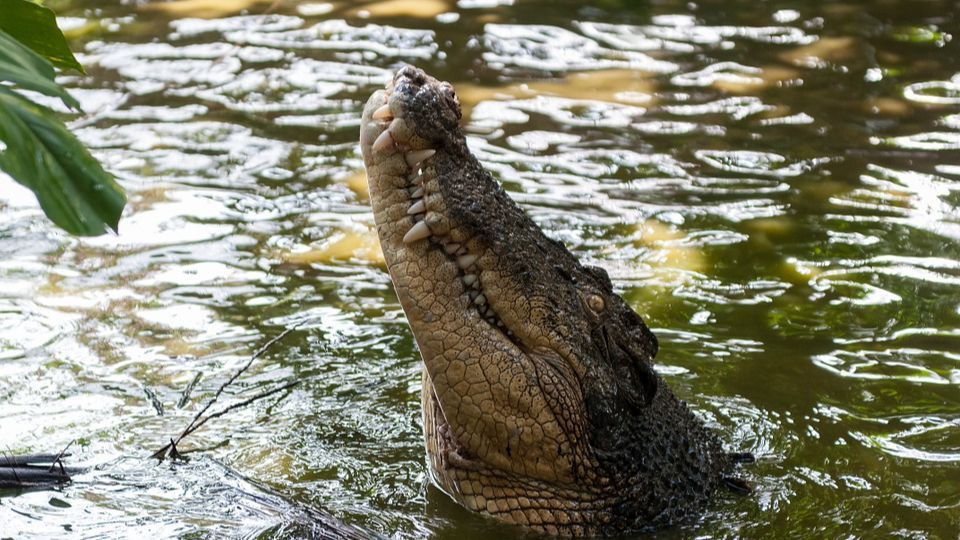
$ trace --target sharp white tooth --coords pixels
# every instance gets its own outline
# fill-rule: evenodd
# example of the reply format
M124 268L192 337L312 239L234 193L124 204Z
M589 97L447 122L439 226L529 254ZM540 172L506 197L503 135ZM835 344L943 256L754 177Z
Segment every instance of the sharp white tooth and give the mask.
M477 282L477 276L474 274L467 274L463 276L462 281L463 281L465 285L470 286Z
M410 243L429 237L431 233L429 228L423 220L415 224L406 234L403 239L403 243Z
M478 306L481 306L486 304L486 296L481 293L474 298L474 299L473 303Z
M472 266L475 262L477 258L476 256L467 254L468 255L462 255L458 257L457 262L461 269L466 269Z
M446 253L451 255L455 252L460 248L460 244L452 242L447 242L449 243L444 244L443 248Z
M407 212L408 215L411 215L425 212L426 208L425 207L425 203L423 199L421 199L411 205Z
M372 118L376 120L388 120L393 118L392 113L388 104L385 104L372 113Z
M407 163L412 167L419 165L419 163L435 154L435 149L426 149L424 150L419 150L408 152L405 156Z
M461 246L455 253L457 256L466 254L466 248L461 245Z
M411 191L410 197L415 199L420 198L422 198L424 194L424 191L422 187L417 187L412 193Z
M394 141L391 134L389 130L386 130L381 133L373 143L372 148L374 151L381 152L386 150L390 148L394 148Z
M488 308L485 313L485 316L489 317L492 319L494 319L495 314L491 308Z

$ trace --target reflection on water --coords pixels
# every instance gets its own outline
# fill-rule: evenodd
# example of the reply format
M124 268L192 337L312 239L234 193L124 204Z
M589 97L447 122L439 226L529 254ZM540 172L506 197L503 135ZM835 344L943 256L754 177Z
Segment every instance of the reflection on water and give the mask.
M372 233L356 133L361 103L406 61L456 83L466 114L470 146L542 227L591 263L601 265L661 338L658 371L735 449L757 453L760 462L743 470L757 492L746 498L720 496L707 513L665 536L831 537L849 534L949 538L960 528L960 300L960 73L955 6L949 3L647 3L604 1L589 6L525 1L306 3L186 0L135 6L78 0L61 11L88 73L61 77L87 111L73 127L129 191L130 204L117 237L72 239L48 225L25 190L0 178L0 445L9 452L54 451L75 440L70 463L87 469L64 491L5 495L0 501L0 534L177 537L194 533L295 536L316 507L368 529L401 537L473 537L517 535L459 509L426 484L419 420L419 370L416 352ZM294 322L305 324L253 366L225 399L237 402L279 382L302 380L297 388L213 422L187 439L196 447L217 447L189 465L171 468L142 459L174 435L256 347Z

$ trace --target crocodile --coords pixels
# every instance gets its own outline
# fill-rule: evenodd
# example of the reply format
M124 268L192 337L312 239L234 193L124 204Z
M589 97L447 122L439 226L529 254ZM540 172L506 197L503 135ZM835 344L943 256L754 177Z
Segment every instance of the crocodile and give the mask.
M461 125L461 108L453 86L407 65L367 101L361 118L360 143L376 226L389 273L423 360L422 391L423 426L431 481L463 507L546 535L599 537L672 525L700 511L720 486L742 489L747 484L729 475L736 462L749 460L749 455L725 453L717 436L671 391L652 366L659 342L644 322L615 291L605 270L583 264L560 242L545 235L470 152Z

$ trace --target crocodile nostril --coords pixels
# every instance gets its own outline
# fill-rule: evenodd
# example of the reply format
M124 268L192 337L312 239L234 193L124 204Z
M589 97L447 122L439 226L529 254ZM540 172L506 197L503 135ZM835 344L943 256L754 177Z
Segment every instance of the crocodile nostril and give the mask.
M405 80L407 82L417 86L421 86L426 83L425 73L417 68L409 65L403 68L397 73L395 81Z

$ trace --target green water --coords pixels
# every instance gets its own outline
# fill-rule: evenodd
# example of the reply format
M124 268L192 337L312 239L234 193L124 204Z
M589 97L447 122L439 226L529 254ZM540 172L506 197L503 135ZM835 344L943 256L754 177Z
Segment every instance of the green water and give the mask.
M469 514L427 485L419 422L419 359L386 271L367 255L315 259L312 264L290 255L365 236L372 218L362 196L345 181L362 166L356 142L361 105L402 63L412 63L456 84L468 111L470 146L549 234L563 241L586 262L603 266L661 340L658 371L717 430L730 450L754 452L759 462L741 471L756 491L748 497L720 494L703 515L656 538L957 538L960 527L960 26L953 2L627 2L371 2L348 4L234 1L157 4L80 0L58 7L88 74L62 77L87 112L72 127L127 189L130 201L117 236L77 240L50 226L25 190L0 177L0 451L18 453L56 451L74 441L69 464L87 469L63 490L0 493L0 536L146 538L296 536L302 509L320 509L361 528L399 538L516 538L520 533ZM295 322L303 325L251 367L223 400L225 405L294 379L300 386L211 422L186 440L183 448L216 447L175 468L144 459L177 432L257 347Z

